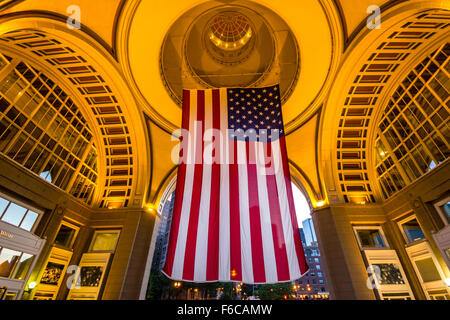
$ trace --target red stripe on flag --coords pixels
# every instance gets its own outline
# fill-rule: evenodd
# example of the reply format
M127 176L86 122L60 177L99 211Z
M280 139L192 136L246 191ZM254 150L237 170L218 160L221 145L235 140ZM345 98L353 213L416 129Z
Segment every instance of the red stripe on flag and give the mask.
M178 167L174 209L172 217L171 230L169 239L169 243L164 270L164 271L168 276L172 275L173 266L180 222L181 212L184 192L186 173L186 162L180 162ZM190 90L183 90L183 98L182 121L182 129L189 130L190 97ZM186 159L189 140L182 137L180 142L181 150L180 159Z
M284 135L280 140L280 149L284 174L284 176L287 192L287 196L289 204L290 211L291 223L293 229L294 241L297 257L301 273L303 274L308 271L309 267L306 262L305 257L304 250L302 245L299 231L297 218L296 214L292 188L290 177L290 172L289 165L287 157L287 150Z
M265 272L264 257L262 240L261 223L259 204L258 185L257 169L256 165L255 148L256 142L246 142L247 154L247 161L248 183L249 207L250 230L251 236L252 261L254 282L260 283L266 281Z
M240 230L240 219L239 196L239 176L237 156L237 141L229 141L230 149L230 154L234 155L232 164L230 164L229 174L230 184L229 183L230 191L230 236L230 276L231 280L242 281L241 251ZM228 135L225 139L229 139Z
M201 129L199 133L196 129L196 135L194 138L194 143L196 144L195 165L192 196L188 230L187 235L183 273L183 279L188 280L194 280L195 256L199 216L200 204L202 191L203 169L203 150L204 146L203 139L203 135L205 128L205 92L202 90L197 90L197 121L201 122Z
M211 178L211 187L209 225L208 233L207 270L206 280L211 281L218 280L219 262L219 241L220 211L220 178L221 174L220 169L220 161L221 155L220 151L221 145L220 137L215 137L212 139L219 139L213 141L214 150L213 151L213 160ZM212 99L213 101L212 106L213 128L220 131L220 92L217 88L212 91Z
M282 223L276 178L273 171L276 170L274 159L272 152L271 143L267 143L267 153L265 157L270 160L269 164L273 167L266 167L267 192L268 192L270 212L274 247L276 264L277 268L278 281L286 281L290 279L289 267Z

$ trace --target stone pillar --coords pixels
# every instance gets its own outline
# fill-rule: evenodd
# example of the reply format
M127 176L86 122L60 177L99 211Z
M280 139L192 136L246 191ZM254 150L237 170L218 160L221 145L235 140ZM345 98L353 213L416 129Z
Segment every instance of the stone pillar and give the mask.
M116 300L120 299L127 300L135 300L139 299L140 294L143 283L146 266L154 230L154 226L156 219L155 214L144 210L134 210L129 212L124 220L120 237L108 275L107 281L102 296L102 300Z
M366 286L368 276L365 265L350 222L347 216L345 206L341 207L329 207L315 210L312 215L317 238L319 243L319 247L324 264L324 270L330 292L330 298L338 300L372 300L376 299L373 291Z
M140 221L137 230L127 270L121 292L120 299L125 300L139 300L142 286L146 286L148 283L142 283L149 280L144 278L144 275L147 268L147 263L151 263L152 261L147 259L149 255L153 255L154 247L151 246L154 231L156 234L157 232L154 227L156 221L156 217L154 213L142 211Z

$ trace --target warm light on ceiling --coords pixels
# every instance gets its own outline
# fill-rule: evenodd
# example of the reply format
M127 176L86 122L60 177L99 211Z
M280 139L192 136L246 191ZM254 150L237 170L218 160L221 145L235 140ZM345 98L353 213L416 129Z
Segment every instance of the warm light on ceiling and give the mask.
M235 12L223 12L214 17L210 25L210 31L209 38L214 45L218 48L227 51L240 49L246 45L250 40L252 38L253 32L248 19L242 14Z
M252 30L250 29L243 38L237 40L232 42L226 41L222 39L222 40L212 33L210 34L209 38L214 45L219 48L225 50L234 50L239 49L245 46L250 40L252 36Z
M325 201L321 200L323 201L320 201L316 202L316 207L323 207L325 205Z
M121 208L121 207L123 203L121 202L109 202L107 206L108 209L110 210L117 209Z

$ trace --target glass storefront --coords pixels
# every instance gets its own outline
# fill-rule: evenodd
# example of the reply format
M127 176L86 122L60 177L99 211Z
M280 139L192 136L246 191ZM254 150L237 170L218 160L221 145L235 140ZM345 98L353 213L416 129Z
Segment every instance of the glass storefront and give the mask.
M35 228L38 223L43 212L6 195L0 194L0 288L5 289L3 293L0 292L0 300L9 300L20 299L35 261L42 249L45 240L41 239L33 233Z
M13 250L6 248L0 248L0 277L16 279L20 280L24 280L28 272L32 262L34 256L29 254Z

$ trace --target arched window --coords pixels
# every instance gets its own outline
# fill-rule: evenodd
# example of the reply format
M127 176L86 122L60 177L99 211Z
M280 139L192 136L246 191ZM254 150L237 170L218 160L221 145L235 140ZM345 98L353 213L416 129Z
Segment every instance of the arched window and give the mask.
M450 78L450 44L447 43L434 52L417 65L400 84L387 105L378 126L378 134L376 140L376 170L384 198L388 198L443 162L449 157L450 153Z
M90 203L96 186L97 176L97 152L93 142L93 135L85 119L71 98L52 80L42 72L23 62L0 54L0 152L37 175L85 202Z

